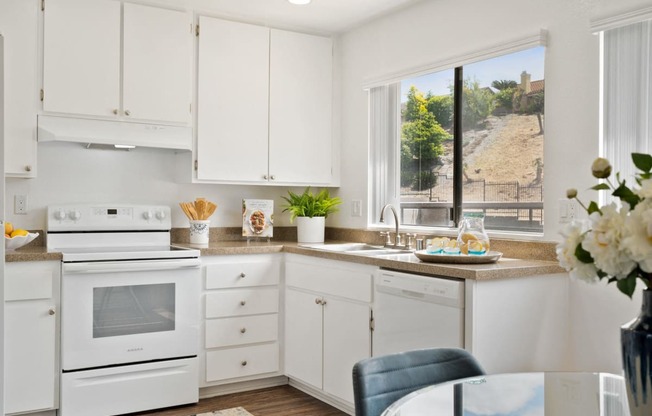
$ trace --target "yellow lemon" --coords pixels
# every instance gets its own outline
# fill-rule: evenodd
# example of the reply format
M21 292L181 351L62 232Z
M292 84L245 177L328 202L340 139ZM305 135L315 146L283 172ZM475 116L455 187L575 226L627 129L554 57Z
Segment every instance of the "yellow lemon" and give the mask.
M13 226L11 222L5 222L4 224L5 234L11 234L13 230Z
M26 236L30 233L29 232L23 229L15 229L11 234L11 238L18 236Z
M474 241L469 243L469 249L474 252L482 252L484 251L484 247L482 243L479 241Z
M464 244L468 243L471 240L477 240L477 237L474 235L470 233L463 233L460 237L460 238Z

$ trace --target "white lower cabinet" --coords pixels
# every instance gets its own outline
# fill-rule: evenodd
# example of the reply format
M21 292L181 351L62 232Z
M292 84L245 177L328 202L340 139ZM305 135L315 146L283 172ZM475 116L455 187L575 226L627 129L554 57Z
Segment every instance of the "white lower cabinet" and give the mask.
M200 387L204 387L279 375L280 366L279 333L279 288L281 269L281 255L263 254L259 255L215 256L202 258L204 278L203 350L200 359L204 371L200 370Z
M285 373L291 378L320 390L327 396L349 406L353 406L352 366L358 361L371 355L371 335L370 324L371 314L372 278L375 267L299 256L289 256L286 263L285 316Z
M60 270L60 261L44 261L42 262L17 262L5 263L5 373L5 398L4 409L6 414L49 410L58 408L58 372L59 368L58 351L58 317Z

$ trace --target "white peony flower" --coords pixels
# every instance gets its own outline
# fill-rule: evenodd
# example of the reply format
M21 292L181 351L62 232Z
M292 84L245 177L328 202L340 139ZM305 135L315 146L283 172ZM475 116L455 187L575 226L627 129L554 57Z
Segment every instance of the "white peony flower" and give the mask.
M637 195L643 199L647 199L652 198L652 179L641 180L641 185L640 189L635 189L633 190Z
M579 261L575 255L575 250L582 240L587 227L584 223L575 222L571 222L564 227L560 232L563 237L563 241L557 245L556 252L560 265L570 272L570 276L573 278L593 283L598 281L597 270L593 263L583 263Z
M623 202L623 207L619 210L613 202L612 204L601 207L602 215L598 212L592 213L589 217L592 229L585 236L582 242L582 248L590 253L595 262L595 266L609 275L621 279L625 278L637 265L635 261L630 257L629 250L624 248L622 241L626 232L625 227L625 220L629 212L629 205Z
M623 238L623 245L628 251L632 259L637 262L642 270L649 273L652 272L652 199L646 199L636 205L635 209L631 211L625 223L626 237ZM648 180L643 182L652 183ZM652 188L648 186L651 192Z

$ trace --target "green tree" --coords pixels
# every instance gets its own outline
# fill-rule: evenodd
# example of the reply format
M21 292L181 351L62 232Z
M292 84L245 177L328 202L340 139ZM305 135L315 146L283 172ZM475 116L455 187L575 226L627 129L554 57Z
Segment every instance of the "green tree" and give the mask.
M428 111L433 114L437 122L445 129L451 128L453 119L453 101L452 96L448 95L438 96L433 96L430 92L426 95L427 107Z
M463 87L463 100L462 121L464 129L474 129L481 123L485 121L488 116L492 113L495 108L495 102L493 93L487 88L481 88L476 80L465 79Z
M518 85L516 81L510 80L496 80L492 82L492 87L500 91L502 91L508 89L516 89Z
M499 91L495 96L495 101L498 106L506 109L513 112L513 101L516 90L515 88L507 88Z
M407 100L406 107L403 113L403 117L404 121L408 122L416 120L420 117L420 108L427 105L427 102L422 92L419 91L415 86L411 86L408 92L407 96Z
M432 201L432 189L436 186L437 182L437 175L431 170L420 171L414 180L412 188L413 190L418 191L429 190L429 201Z

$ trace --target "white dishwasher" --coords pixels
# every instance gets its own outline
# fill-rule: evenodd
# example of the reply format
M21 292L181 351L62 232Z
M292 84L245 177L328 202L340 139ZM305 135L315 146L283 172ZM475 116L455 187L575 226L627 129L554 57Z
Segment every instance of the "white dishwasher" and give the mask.
M464 281L445 278L418 275L386 270L378 270L374 277L374 297L373 306L374 328L372 342L372 355L376 356L415 349L434 347L464 347Z

